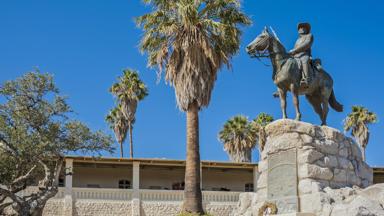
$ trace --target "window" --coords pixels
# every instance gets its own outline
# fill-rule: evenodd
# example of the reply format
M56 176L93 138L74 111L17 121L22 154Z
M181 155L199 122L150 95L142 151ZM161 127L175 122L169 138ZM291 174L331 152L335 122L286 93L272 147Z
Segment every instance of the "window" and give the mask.
M64 178L59 178L58 186L60 187L64 187L65 185L65 183Z
M130 181L128 180L119 180L119 185L117 186L121 189L130 189L131 187Z
M173 184L172 185L172 190L184 190L185 183L183 182L177 182Z
M248 183L246 184L245 185L245 192L253 192L254 191L254 187L253 183Z

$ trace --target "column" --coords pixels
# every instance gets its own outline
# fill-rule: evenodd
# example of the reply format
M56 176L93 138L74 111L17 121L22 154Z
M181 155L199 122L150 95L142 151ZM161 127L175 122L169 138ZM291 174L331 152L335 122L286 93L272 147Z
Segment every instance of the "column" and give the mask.
M133 198L139 198L140 176L140 162L133 162L133 167L132 180L132 184L133 194L134 194Z
M133 162L132 181L132 187L133 191L132 202L132 216L140 216L140 174L140 162L135 161Z
M258 166L257 164L257 166L255 165L253 169L253 184L254 192L257 192L257 182L259 177Z
M72 189L73 171L73 159L65 159L65 192L65 196L72 196Z
M65 159L65 183L65 189L64 204L63 215L68 216L72 216L73 214L73 205L72 192L73 168L73 159Z
M200 187L202 191L203 188L203 172L202 161L200 164Z

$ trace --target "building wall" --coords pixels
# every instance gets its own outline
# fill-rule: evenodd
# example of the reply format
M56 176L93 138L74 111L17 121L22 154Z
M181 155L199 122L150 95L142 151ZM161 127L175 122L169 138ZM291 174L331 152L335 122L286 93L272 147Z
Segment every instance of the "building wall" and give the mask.
M374 184L383 183L384 183L384 173L375 173L374 171L373 182Z
M98 185L102 188L118 188L118 181L124 179L130 180L132 185L132 167L127 166L125 167L91 167L75 166L73 178L73 187L87 187L90 185ZM253 174L250 170L240 169L203 168L202 173L202 178L203 190L211 191L212 190L218 190L221 188L225 188L231 191L245 191L245 184L249 183L253 183ZM184 173L185 175L184 167L156 166L150 166L146 165L144 166L140 166L140 189L164 189L171 190L174 183L180 183L184 181Z
M216 190L219 188L226 188L231 190L229 191L245 191L245 184L249 183L253 183L253 174L251 171L243 169L229 169L209 168L203 168L203 189L208 191L212 190Z
M140 189L167 189L171 190L172 188L172 184L185 181L184 180L184 174L185 172L184 167L172 167L152 166L141 166L140 169Z
M73 187L87 187L91 184L94 185L98 185L102 188L118 188L118 184L119 180L125 179L130 181L132 186L132 166L106 167L91 167L75 166L73 176Z

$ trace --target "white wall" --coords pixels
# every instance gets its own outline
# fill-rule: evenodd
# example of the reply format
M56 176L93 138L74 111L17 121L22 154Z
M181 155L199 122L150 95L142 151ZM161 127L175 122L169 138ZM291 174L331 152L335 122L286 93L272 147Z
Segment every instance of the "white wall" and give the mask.
M132 186L132 165L120 166L113 167L104 165L104 166L97 165L96 167L88 165L89 166L77 165L75 163L73 178L73 187L86 187L90 184L96 184L100 186L100 188L118 188L118 181L124 179L130 180ZM244 191L246 183L253 183L253 175L252 170L240 169L234 169L228 168L224 169L220 168L203 168L202 183L203 181L203 190L211 191L214 188L227 188L233 191ZM156 166L140 165L140 189L150 189L151 186L156 186L161 188L159 189L172 189L172 184L184 181L184 167Z
M150 189L150 186L160 186L162 190L163 189L167 188L171 190L172 188L172 184L179 182L183 182L184 180L184 174L185 172L184 167L172 167L150 166L141 166L140 169L140 189Z
M123 167L122 166L116 167L80 167L75 165L74 169L73 178L73 187L87 187L88 184L98 184L102 188L118 188L118 181L124 179L130 180L132 186L132 166L130 165Z
M203 190L211 191L214 188L221 188L221 187L230 189L232 191L245 191L245 183L253 183L253 172L249 171L250 170L231 169L209 168L203 168Z

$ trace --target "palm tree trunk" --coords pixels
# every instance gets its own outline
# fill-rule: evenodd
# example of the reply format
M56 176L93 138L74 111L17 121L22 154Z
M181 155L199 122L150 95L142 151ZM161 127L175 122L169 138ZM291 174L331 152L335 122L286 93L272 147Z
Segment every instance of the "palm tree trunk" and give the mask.
M121 158L123 158L123 142L121 142L120 145Z
M132 133L133 135L132 130L132 126L133 125L129 124L129 128L130 142L130 157L132 160L133 156L133 138Z
M185 179L184 200L183 211L193 213L203 214L202 199L202 194L200 186L200 164L199 141L199 126L198 113L199 109L197 104L195 101L189 108L187 112L187 155L186 162Z

